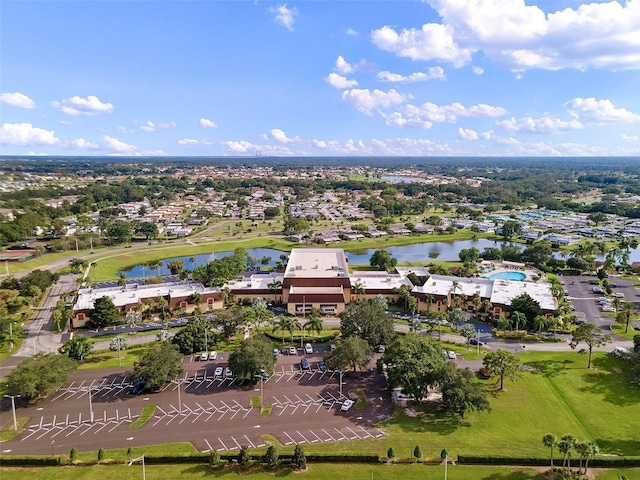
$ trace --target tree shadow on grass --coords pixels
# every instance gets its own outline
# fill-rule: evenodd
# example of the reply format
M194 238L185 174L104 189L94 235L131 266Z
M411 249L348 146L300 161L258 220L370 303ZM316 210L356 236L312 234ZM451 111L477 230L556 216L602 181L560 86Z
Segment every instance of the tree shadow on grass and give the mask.
M222 477L226 478L237 477L250 477L255 474L261 476L267 473L274 477L286 477L295 473L288 467L281 467L274 470L265 470L262 466L258 465L245 470L240 470L238 466L236 465L219 468L211 468L206 465L201 464L188 467L181 470L181 475L189 476L216 477ZM524 476L522 480L529 480L524 478ZM515 479L520 480L520 478Z
M538 480L547 478L543 475L535 472L515 471L517 472L499 473L494 473L487 476L478 477L484 480Z
M583 376L584 385L580 390L601 395L604 401L619 406L628 406L640 403L640 388L629 381L629 377L625 373L625 368L627 368L623 360L605 356L594 359L592 363L592 370Z
M525 363L532 367L531 373L542 375L546 377L554 377L564 373L569 369L569 365L573 365L573 362L567 359L563 360L549 360L529 361Z
M611 454L626 456L636 456L640 450L640 439L613 440L595 439L595 442L601 450Z
M407 415L404 411L396 414L395 418L390 420L389 423L394 423L400 427L404 433L425 433L430 432L442 435L448 435L454 432L459 428L471 427L471 424L466 419L454 414L449 414L442 411L437 404L431 402L427 402L423 404L409 404L408 408L418 414L417 419Z

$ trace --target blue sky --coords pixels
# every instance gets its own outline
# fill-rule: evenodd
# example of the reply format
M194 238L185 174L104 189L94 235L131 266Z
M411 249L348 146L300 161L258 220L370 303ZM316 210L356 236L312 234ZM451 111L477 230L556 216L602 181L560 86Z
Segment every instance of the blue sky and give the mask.
M599 2L575 0L485 0L303 1L282 3L255 1L4 1L0 5L0 153L7 155L74 155L297 156L401 156L521 156L640 155L640 0Z

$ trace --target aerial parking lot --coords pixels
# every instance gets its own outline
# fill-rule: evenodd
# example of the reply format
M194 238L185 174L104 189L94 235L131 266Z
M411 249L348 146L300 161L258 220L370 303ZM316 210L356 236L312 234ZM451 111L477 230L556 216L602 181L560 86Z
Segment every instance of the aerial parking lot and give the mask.
M17 411L19 417L29 417L25 432L3 445L3 453L20 454L46 453L65 454L74 447L82 451L173 442L190 442L201 452L235 450L245 446L256 448L266 445L263 435L273 435L284 445L338 441L379 437L383 435L374 425L391 414L393 408L383 377L372 368L353 378L345 374L340 389L340 373L322 368L321 355L317 353L304 355L280 355L273 375L256 384L241 381L232 376L216 375L216 371L227 366L228 354L219 353L214 361L195 361L190 357L185 358L183 376L168 383L158 392L133 394L128 369L76 372L69 382L45 400ZM365 409L343 408L348 402L349 389L362 388L367 398ZM141 428L131 429L145 405L156 405L155 412ZM269 415L262 415L260 407L252 407L252 397L262 398L271 409ZM300 362L304 357L310 368L302 369Z

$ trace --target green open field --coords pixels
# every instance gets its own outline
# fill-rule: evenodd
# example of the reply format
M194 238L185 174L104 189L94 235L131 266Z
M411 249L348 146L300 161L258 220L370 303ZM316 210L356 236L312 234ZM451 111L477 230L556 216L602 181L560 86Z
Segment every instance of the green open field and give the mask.
M272 472L266 472L256 468L240 472L235 469L212 470L203 465L145 465L146 478L156 480L191 479L209 478L214 479L231 479L246 478L252 480L263 480L277 478L300 478L308 480L324 480L328 478L344 478L350 480L403 480L444 478L444 469L443 465L401 464L369 465L337 464L310 464L305 472L294 472L285 468ZM142 477L142 464L138 462L131 466L123 465L110 465L37 468L5 468L1 470L3 480L21 480L25 478L32 480L85 480L107 477L111 480L128 480ZM541 469L509 467L490 467L453 465L448 464L448 478L459 480L545 480ZM627 480L640 480L640 470L636 469L599 471L596 479L601 480L619 480L623 473Z

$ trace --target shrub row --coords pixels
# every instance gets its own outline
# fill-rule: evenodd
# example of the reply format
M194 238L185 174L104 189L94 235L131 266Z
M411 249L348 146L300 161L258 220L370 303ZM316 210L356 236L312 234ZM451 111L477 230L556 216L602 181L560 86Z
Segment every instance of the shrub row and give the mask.
M550 465L550 458L522 457L517 457L458 455L458 462L466 464L514 465L537 466L545 466ZM640 467L640 457L598 457L589 459L589 466L606 468L623 467ZM553 463L557 466L562 464L562 458L555 458ZM575 456L572 460L572 464L577 464L578 459Z
M0 465L5 466L57 466L61 464L61 456L51 457L29 456L23 457L19 457L13 456L11 457L2 457L0 460Z

